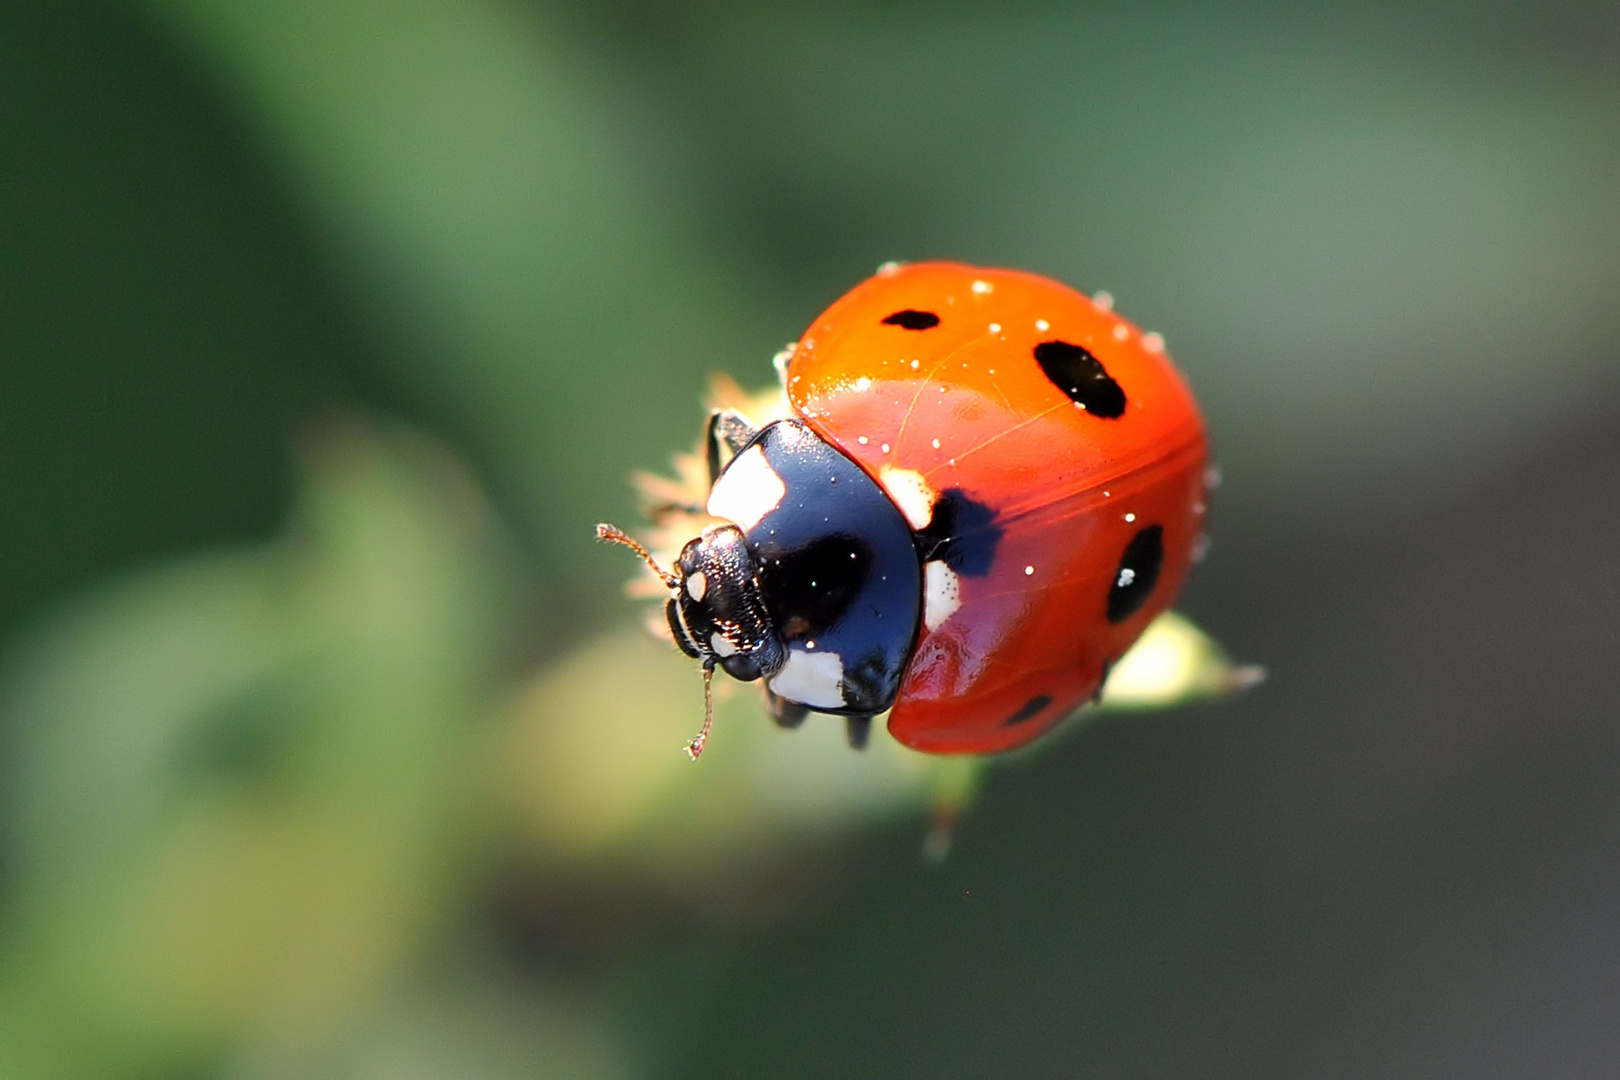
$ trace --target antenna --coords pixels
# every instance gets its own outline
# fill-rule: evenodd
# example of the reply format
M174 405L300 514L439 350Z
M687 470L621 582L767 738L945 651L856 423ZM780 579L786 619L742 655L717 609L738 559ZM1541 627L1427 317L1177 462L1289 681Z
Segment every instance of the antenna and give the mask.
M700 731L684 748L692 761L696 761L704 750L712 727L713 712L712 686L714 670L714 664L712 658L703 664L704 696L704 721Z
M599 540L626 546L636 553L673 593L681 587L681 576L665 570L659 565L645 547L618 528L609 524L603 523L597 525L596 532ZM702 669L704 684L704 719L700 732L686 744L685 750L691 760L696 761L703 752L712 728L713 716L713 694L712 689L715 661L711 655L703 662Z
M666 585L672 591L678 591L682 580L675 574L665 570L657 563L647 549L617 527L604 523L596 525L596 533L599 540L626 546L636 553L646 564Z

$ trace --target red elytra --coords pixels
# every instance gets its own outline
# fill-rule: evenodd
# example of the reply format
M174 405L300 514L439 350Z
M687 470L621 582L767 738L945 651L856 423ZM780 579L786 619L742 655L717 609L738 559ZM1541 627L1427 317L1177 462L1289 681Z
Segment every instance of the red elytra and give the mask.
M786 391L793 409L811 429L851 458L901 502L950 491L989 513L977 524L984 561L953 575L957 607L934 626L922 625L887 725L898 742L931 753L982 753L1011 750L1049 730L1099 691L1109 668L1178 594L1202 535L1207 442L1198 406L1156 338L1067 286L1033 274L942 263L888 266L832 305L799 340L785 366Z

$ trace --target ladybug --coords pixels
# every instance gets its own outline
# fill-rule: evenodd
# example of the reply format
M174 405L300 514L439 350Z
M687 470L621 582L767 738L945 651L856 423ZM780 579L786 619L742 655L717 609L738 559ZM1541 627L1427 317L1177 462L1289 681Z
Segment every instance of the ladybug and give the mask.
M903 745L929 753L994 753L1029 743L1099 694L1111 666L1176 596L1203 541L1208 443L1198 407L1158 337L1117 316L1106 293L1093 299L1033 273L943 263L887 264L831 306L778 360L791 415L760 427L733 410L713 413L706 438L709 525L686 543L668 571L618 528L599 526L599 537L634 547L669 589L664 613L676 645L703 665L707 706L703 730L687 747L695 759L707 740L713 712L708 684L716 667L740 681L763 681L771 716L791 728L813 711L845 716L851 745L864 746L872 718L887 711L889 732Z

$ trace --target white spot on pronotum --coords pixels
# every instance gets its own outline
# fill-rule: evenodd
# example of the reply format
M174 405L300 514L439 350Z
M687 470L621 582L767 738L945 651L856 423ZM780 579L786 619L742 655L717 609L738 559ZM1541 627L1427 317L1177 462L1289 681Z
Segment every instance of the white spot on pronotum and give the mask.
M1035 323L1036 330L1043 333L1050 329L1050 323L1044 319L1038 319Z
M891 499L906 518L913 530L923 530L931 523L933 507L938 496L919 472L886 466L879 470L879 480Z
M1119 588L1125 588L1130 586L1134 581L1136 577L1136 570L1130 567L1124 567L1119 570L1115 585Z
M961 605L959 579L946 563L940 560L932 560L924 564L924 585L925 589L924 624L930 632L936 631Z
M1129 512L1124 515L1124 519L1127 523L1136 521L1136 516L1133 512Z
M971 285L972 292L978 295L983 295L988 294L993 291L993 287L989 282L981 280L975 280Z
M860 445L868 445L869 441L868 437L861 435L863 436L858 436L857 440Z
M842 708L845 704L842 690L843 670L840 656L835 653L824 652L812 653L796 649L790 649L785 667L767 682L771 690L785 699L815 708Z
M702 601L707 592L707 583L706 574L702 571L696 571L686 577L685 584L687 591L694 601Z
M1001 325L998 323L992 323L988 325L990 334L999 334L1002 329Z
M711 515L732 521L745 529L751 529L780 503L786 492L785 484L771 467L760 447L755 444L732 460L716 482L708 498L707 509Z
M1031 565L1026 565L1024 572L1027 576L1031 576L1035 573L1035 568Z
M1113 328L1113 337L1117 340L1122 341L1126 340L1129 336L1130 331L1128 326L1121 322Z
M941 443L939 439L936 438L932 440L932 444L933 448L937 450L941 448Z
M737 653L737 648L720 633L716 632L711 634L710 647L712 652L716 655L723 658L728 657Z
M1099 290L1092 298L1094 304L1100 311L1112 311L1114 304L1114 298L1111 293L1106 290Z
M1142 336L1142 346L1148 352L1157 354L1163 352L1165 344L1162 334L1155 332L1148 332Z

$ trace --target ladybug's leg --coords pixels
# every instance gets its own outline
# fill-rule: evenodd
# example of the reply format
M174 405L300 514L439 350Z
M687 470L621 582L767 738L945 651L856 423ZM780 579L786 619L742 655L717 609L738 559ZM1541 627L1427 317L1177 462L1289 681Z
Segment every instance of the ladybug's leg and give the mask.
M767 689L766 694L768 711L775 724L786 729L797 729L803 722L811 710L805 705L787 700Z
M869 739L872 720L872 714L856 714L845 716L847 741L852 749L861 750L866 749Z
M1101 701L1107 681L1111 672L1113 664L1111 660L1105 657L1102 663L1102 672L1101 679L1091 697L1090 702L1095 705Z
M758 432L757 427L738 411L726 409L710 412L704 443L711 486L718 477L721 469L721 442L734 455L751 441Z

